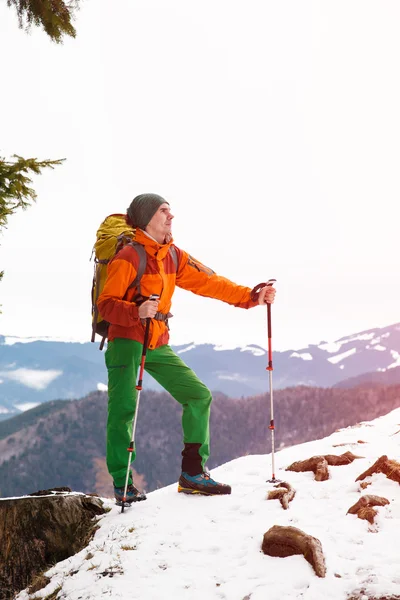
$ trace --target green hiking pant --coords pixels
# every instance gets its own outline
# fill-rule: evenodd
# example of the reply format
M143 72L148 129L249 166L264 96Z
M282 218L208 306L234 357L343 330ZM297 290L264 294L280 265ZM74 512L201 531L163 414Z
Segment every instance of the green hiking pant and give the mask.
M201 472L209 456L209 425L210 407L212 399L211 393L195 374L173 351L168 344L152 350L147 349L145 370L168 392L183 406L182 421L184 448L182 455L182 470L194 475ZM107 467L116 487L124 487L128 461L128 448L131 440L133 420L136 404L136 392L137 379L143 348L139 342L128 339L118 338L109 342L105 355L106 364L108 371L108 398L107 445ZM135 452L132 452L132 462L135 458ZM129 483L132 481L130 472Z

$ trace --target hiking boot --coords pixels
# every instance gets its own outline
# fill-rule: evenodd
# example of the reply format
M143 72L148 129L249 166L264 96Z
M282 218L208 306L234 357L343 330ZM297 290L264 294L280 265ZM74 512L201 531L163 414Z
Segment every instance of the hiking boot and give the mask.
M132 504L130 503L146 500L146 495L138 490L133 484L129 484L127 489L126 497L124 501L124 487L114 487L114 494L116 501L118 505L122 505L123 500L125 504Z
M211 478L210 474L207 470L202 473L192 476L185 472L182 472L178 483L178 492L182 492L188 494L215 495L222 495L231 494L231 486L217 482Z

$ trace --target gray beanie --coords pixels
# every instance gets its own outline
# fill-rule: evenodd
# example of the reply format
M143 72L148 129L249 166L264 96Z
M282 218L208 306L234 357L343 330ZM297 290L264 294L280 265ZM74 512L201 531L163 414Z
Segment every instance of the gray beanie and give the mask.
M157 194L145 193L146 194L141 194L135 197L127 210L127 214L134 226L144 230L160 206L165 203L168 204L166 200Z

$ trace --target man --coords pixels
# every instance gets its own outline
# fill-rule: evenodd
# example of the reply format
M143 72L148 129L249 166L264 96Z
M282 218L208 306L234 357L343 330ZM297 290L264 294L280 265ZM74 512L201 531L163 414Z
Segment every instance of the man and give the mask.
M205 466L210 453L209 438L209 424L211 393L190 368L176 355L168 344L169 338L168 317L175 285L199 295L219 299L237 307L246 308L274 302L275 290L270 286L264 286L258 291L238 285L218 275L172 243L171 227L173 216L168 202L158 195L149 193L136 196L127 210L127 223L136 229L136 241L145 247L147 262L145 271L140 281L140 290L129 287L136 277L139 265L139 255L133 245L127 245L109 262L106 282L98 300L98 308L103 319L109 322L106 362L108 379L107 466L114 483L114 491L117 501L123 501L127 464L127 449L130 443L136 399L136 379L142 355L146 319L151 319L145 370L183 406L182 422L184 447L182 454L182 470L178 487L179 492L209 495L231 494L231 487L213 480ZM130 472L126 500L129 504L147 498L134 487ZM160 298L155 301L149 299L152 294Z

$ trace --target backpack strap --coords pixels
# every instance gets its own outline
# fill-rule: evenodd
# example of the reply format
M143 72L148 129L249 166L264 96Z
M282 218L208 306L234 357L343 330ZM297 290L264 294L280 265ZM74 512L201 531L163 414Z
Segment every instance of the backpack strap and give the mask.
M128 289L133 288L137 288L139 294L141 293L140 286L140 282L145 270L147 263L147 257L145 249L143 245L135 241L131 241L128 245L134 247L139 257L139 263L137 273L135 278L132 282L128 287Z
M178 258L176 250L177 249L173 246L171 246L169 250L169 252L173 260L175 267L177 273L178 270Z

